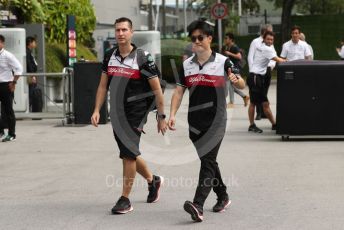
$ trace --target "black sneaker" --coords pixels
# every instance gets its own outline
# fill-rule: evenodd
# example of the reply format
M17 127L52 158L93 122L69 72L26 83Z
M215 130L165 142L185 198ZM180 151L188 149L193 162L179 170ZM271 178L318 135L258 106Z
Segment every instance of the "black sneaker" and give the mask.
M224 212L226 208L230 206L231 202L231 200L229 200L228 194L227 196L223 197L224 198L219 198L217 199L217 203L214 205L213 210L215 212Z
M15 141L16 139L16 137L11 135L8 135L2 139L2 142L6 142Z
M277 129L277 125L275 124L272 125L272 130L276 130Z
M203 208L196 204L190 201L186 201L184 204L184 210L190 214L192 219L193 220L197 222L202 222L203 220Z
M121 196L114 207L113 206L112 211L111 209L112 214L125 214L133 210L133 207L132 207L129 199L123 196Z
M264 131L259 128L254 124L253 124L249 126L248 131L250 132L261 133Z
M163 186L164 178L161 176L157 176L153 175L153 182L148 184L148 189L149 193L147 199L147 203L154 203L158 201L160 197L160 191L162 184Z

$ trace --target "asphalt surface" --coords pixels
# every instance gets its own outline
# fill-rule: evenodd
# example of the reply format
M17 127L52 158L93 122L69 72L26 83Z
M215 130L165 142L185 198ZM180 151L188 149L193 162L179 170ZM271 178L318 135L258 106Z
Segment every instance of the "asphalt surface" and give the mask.
M21 120L17 122L17 141L8 143L0 143L0 229L45 229L80 229L85 230L108 229L262 229L284 230L309 229L313 230L344 229L344 144L342 140L301 139L284 142L271 130L271 126L267 120L258 121L257 125L265 131L261 134L247 133L248 124L247 109L243 106L243 102L236 94L236 106L228 111L228 120L227 131L219 153L218 160L224 180L227 184L232 204L225 213L214 213L210 210L217 200L212 191L204 207L204 223L193 223L183 208L184 200L192 200L198 176L200 162L188 137L186 118L187 112L187 94L177 116L177 131L168 133L165 137L157 134L155 119L151 114L142 139L142 149L143 155L154 174L165 176L165 183L161 192L161 198L158 203L150 204L145 203L148 192L146 182L138 175L130 198L135 211L125 215L115 216L110 214L110 210L121 194L122 163L118 157L118 149L113 137L110 123L97 128L87 125L62 126L61 120L52 119L34 120ZM269 93L274 113L276 104L275 84ZM172 95L169 88L165 93L168 103Z

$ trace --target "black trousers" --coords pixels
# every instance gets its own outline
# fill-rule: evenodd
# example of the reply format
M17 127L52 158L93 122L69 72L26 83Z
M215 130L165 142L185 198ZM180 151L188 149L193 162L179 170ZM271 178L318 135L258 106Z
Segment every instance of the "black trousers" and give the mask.
M211 189L217 194L218 198L222 198L228 195L226 190L227 188L223 181L217 161L217 157L218 153L223 137L217 137L217 143L211 150L204 154L199 152L199 147L196 142L207 132L202 130L198 135L190 131L190 138L194 144L201 160L201 164L198 183L193 202L203 207L205 201L210 193Z
M1 111L0 128L0 132L3 132L6 125L4 124L7 124L8 128L8 134L12 136L15 136L15 130L16 120L13 108L13 103L14 93L9 91L9 84L10 83L6 82L4 83L0 83L0 93Z

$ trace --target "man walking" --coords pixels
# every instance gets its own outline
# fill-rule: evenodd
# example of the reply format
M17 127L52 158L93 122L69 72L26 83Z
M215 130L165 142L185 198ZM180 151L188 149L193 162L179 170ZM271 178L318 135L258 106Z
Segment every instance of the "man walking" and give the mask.
M225 46L223 47L222 54L230 59L234 65L234 67L241 71L241 68L239 64L243 57L242 56L240 52L240 48L235 44L234 39L234 34L230 33L226 33L225 38ZM244 93L240 90L232 86L231 82L229 81L228 80L229 98L229 102L226 108L230 108L234 107L234 92L236 93L243 98L245 108L248 105L249 97Z
M112 49L105 55L102 69L103 71L97 92L94 112L91 118L92 124L97 127L100 116L99 112L107 94L108 89L110 88L110 100L111 110L110 114L114 136L120 151L119 155L123 162L123 186L122 195L112 209L112 214L124 214L133 210L129 197L135 177L136 171L145 178L148 183L149 193L147 199L147 203L158 202L160 195L160 189L163 182L163 177L154 175L151 173L141 155L139 148L141 133L144 133L143 126L147 119L147 115L152 106L151 99L154 94L157 108L157 123L158 132L164 134L167 128L167 124L165 120L163 96L159 78L160 73L150 54L146 51L139 49L131 42L133 34L133 28L132 21L128 18L122 17L115 20L115 35L118 47Z
M258 128L254 122L254 115L256 106L262 104L263 106L263 111L266 116L272 124L272 130L276 130L276 125L275 120L272 114L267 96L266 90L265 77L268 65L271 59L277 62L284 62L285 60L278 57L274 48L273 47L274 37L274 33L270 31L266 31L263 37L263 43L259 46L256 47L255 53L255 57L252 64L247 82L249 87L250 97L250 103L248 112L250 125L248 129L249 132L262 133L263 131L259 128Z
M189 111L188 115L189 131L189 136L195 147L201 161L201 166L199 176L198 184L193 201L186 201L184 205L184 210L190 214L193 220L199 222L203 221L203 205L212 188L219 199L213 208L213 212L220 212L230 205L229 197L226 190L226 186L223 182L218 164L216 160L221 143L225 133L227 119L226 108L226 80L229 79L235 87L242 89L245 85L245 81L238 75L233 74L238 73L233 64L228 58L211 50L211 44L213 37L213 27L203 20L197 20L188 25L188 32L193 44L194 55L183 62L183 68L177 80L176 88L173 94L171 103L170 116L168 124L170 130L175 130L176 118L175 116L180 105L186 88L189 89Z
M16 140L15 128L16 124L16 120L13 108L13 102L15 87L20 74L22 74L23 70L22 66L15 56L4 48L5 44L5 37L2 35L0 35L0 95L1 109L1 113L5 116L0 119L0 137L2 140L2 142L7 142ZM4 122L8 125L8 133L6 136L4 130L5 126Z

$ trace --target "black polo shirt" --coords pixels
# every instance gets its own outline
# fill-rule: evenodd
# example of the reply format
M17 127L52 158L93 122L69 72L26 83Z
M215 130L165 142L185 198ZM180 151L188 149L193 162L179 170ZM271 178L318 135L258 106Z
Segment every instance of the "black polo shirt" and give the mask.
M108 86L110 90L110 102L111 110L115 109L117 116L127 119L130 123L138 123L148 111L147 94L151 89L148 80L158 76L159 72L157 67L153 60L152 56L146 51L144 51L145 58L143 63L139 65L138 62L138 55L137 48L133 43L132 45L134 48L127 57L122 57L120 54L119 49L112 49L105 55L102 67L102 71L108 75L110 84Z
M218 53L213 52L208 61L201 65L198 63L196 54L184 61L182 72L181 70L176 84L185 87L189 89L189 106L188 121L190 126L201 131L208 130L210 126L215 124L225 125L226 119L226 100L227 90L226 83L229 67L233 73L238 74L239 72L234 66L230 59Z

